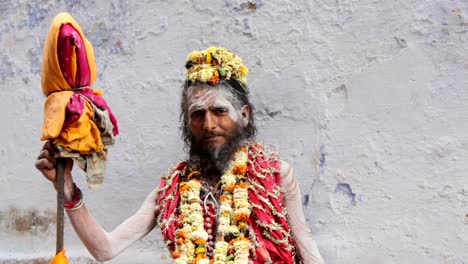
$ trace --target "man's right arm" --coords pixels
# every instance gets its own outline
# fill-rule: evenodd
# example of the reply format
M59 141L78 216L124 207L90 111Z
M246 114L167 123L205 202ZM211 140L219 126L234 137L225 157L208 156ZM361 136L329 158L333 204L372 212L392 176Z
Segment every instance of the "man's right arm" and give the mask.
M96 260L101 261L109 260L117 255L135 241L142 238L154 228L156 224L154 207L156 198L156 191L152 191L147 197L138 211L112 231L110 232L105 231L101 226L89 212L85 204L76 210L66 210L69 218L76 232L88 250ZM48 141L41 151L36 161L35 166L48 180L52 182L57 190L56 171L55 169L57 161L54 155L56 151L55 147ZM67 159L65 167L65 185L64 187L65 203L69 203L73 198L75 190L71 173L73 163L71 159Z
M89 212L85 205L78 209L71 211L67 211L70 220L77 234L83 243L96 260L101 261L105 261L113 258L134 242L142 238L152 230L156 226L154 206L156 198L156 191L152 191L147 197L138 211L112 231L110 232L105 231Z

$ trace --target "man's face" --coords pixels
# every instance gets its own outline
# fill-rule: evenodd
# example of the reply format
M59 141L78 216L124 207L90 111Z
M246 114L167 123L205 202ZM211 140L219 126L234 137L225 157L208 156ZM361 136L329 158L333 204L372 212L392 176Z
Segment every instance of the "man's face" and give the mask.
M216 153L233 138L239 125L243 128L242 112L236 110L232 103L228 99L225 91L221 89L210 89L195 87L188 96L188 124L196 144L202 148L203 150Z

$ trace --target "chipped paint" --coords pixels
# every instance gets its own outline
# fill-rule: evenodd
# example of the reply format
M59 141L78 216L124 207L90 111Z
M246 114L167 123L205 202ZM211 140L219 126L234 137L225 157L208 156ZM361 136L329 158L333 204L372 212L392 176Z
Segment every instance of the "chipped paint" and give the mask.
M20 235L37 235L44 234L48 233L50 228L54 228L56 214L52 211L39 211L35 209L28 210L24 210L12 207L11 207L6 211L0 213L0 228L4 229L5 231Z

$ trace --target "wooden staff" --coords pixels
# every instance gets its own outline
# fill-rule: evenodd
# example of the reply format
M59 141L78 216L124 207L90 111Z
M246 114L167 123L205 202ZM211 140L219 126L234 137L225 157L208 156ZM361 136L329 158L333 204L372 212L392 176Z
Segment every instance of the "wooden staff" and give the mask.
M56 174L58 186L57 195L57 209L56 244L56 255L63 249L64 241L64 176L64 172L65 168L66 160L65 158L57 158L57 169Z

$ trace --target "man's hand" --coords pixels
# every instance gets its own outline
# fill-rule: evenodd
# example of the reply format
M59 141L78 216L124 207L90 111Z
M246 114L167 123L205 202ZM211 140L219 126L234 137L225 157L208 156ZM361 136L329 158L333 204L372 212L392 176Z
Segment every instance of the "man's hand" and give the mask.
M57 151L56 147L53 145L51 141L47 141L44 145L35 163L36 168L50 181L52 182L56 190L58 189L58 185L56 175L57 159L55 158L55 154ZM69 202L73 199L74 191L73 181L71 173L71 170L73 166L73 160L68 158L67 158L64 172L65 180L65 188L64 192L65 196L65 203Z

